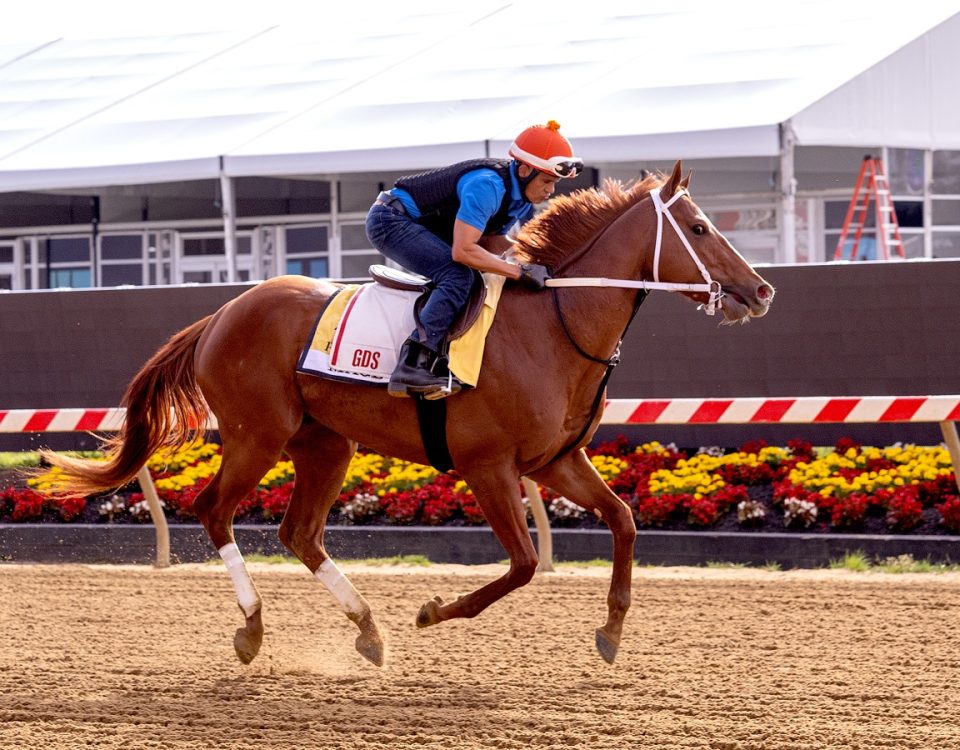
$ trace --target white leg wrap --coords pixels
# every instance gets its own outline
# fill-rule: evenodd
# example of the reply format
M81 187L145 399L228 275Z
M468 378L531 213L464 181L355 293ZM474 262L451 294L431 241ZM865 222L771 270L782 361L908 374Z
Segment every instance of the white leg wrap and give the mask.
M219 549L219 553L225 564L233 582L239 604L245 615L249 617L261 608L261 600L256 588L247 570L242 556L236 543L230 543Z
M315 572L316 577L334 597L344 612L348 614L361 615L370 610L367 603L346 577L342 573L332 560L327 558Z

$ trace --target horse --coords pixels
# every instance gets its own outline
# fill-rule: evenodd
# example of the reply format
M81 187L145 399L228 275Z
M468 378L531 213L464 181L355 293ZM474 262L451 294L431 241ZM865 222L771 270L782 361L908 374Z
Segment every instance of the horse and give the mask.
M535 292L507 283L486 340L479 385L448 399L446 437L455 468L471 488L488 524L510 557L507 572L478 589L447 603L438 596L421 606L415 624L422 629L455 618L470 618L532 579L539 563L522 504L519 478L526 476L596 514L612 531L613 563L605 623L595 630L595 645L604 661L613 664L621 642L624 619L631 602L631 578L636 529L630 506L609 489L584 452L602 417L606 381L625 332L650 284L678 285L691 300L721 310L726 324L766 314L775 290L750 266L691 199L679 160L670 175L652 174L628 186L615 181L556 198L516 236L515 257L551 267L556 280L615 275L625 284L606 288L570 287ZM213 313L173 335L132 378L124 396L126 419L115 437L104 440L105 461L73 458L46 452L45 458L65 472L65 490L89 495L126 485L156 450L188 442L211 411L217 419L222 447L222 467L195 500L195 512L230 573L245 621L233 637L236 655L244 664L256 657L263 639L262 601L233 538L235 508L285 453L295 465L295 487L277 533L282 543L316 576L359 630L354 647L377 667L384 663L384 642L370 606L324 550L324 525L358 445L415 463L428 464L413 398L391 398L383 387L341 382L295 372L298 359L320 310L339 286L331 281L284 275L257 284Z

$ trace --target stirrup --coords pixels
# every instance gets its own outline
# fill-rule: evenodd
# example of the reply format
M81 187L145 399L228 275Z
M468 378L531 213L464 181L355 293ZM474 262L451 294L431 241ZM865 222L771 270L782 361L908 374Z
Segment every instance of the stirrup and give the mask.
M448 380L447 385L419 394L426 400L439 400L457 394L462 388L462 384L452 376L448 369Z

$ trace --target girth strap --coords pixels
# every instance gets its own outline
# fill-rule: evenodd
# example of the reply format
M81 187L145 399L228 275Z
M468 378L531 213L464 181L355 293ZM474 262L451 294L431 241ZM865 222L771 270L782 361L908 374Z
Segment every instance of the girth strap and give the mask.
M421 438L430 464L439 471L446 472L454 468L453 460L449 452L446 436L446 420L447 416L446 399L427 400L416 396L414 399L416 407Z

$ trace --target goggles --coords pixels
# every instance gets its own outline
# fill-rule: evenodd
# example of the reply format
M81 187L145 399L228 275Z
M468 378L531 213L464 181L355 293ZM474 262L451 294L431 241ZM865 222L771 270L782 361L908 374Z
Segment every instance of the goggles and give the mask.
M583 171L584 165L583 160L577 157L569 156L558 156L546 159L531 154L521 149L514 143L509 152L515 158L541 171L563 178L574 178Z

